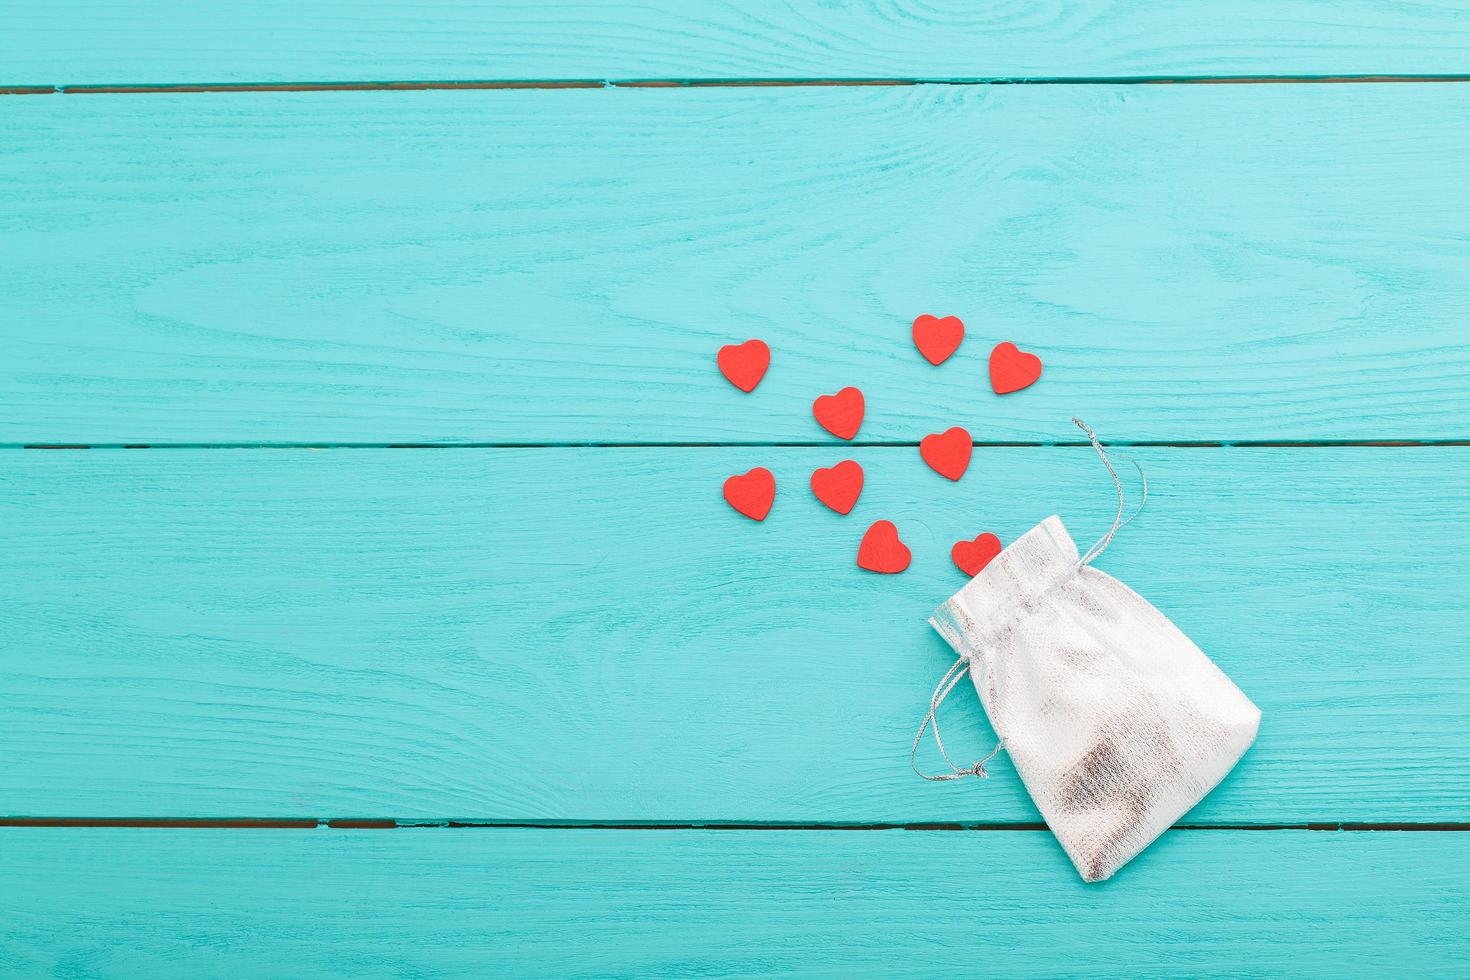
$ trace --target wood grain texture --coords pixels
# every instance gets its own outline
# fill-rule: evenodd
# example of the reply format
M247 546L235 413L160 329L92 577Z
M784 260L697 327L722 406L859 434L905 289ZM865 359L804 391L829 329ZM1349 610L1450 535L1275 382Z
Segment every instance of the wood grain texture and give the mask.
M654 91L456 92L14 99L0 105L7 132L0 266L8 323L0 338L0 443L822 441L810 408L815 395L855 383L869 396L862 439L904 441L961 422L981 441L1074 439L1070 415L1105 421L1114 440L1466 438L1465 392L1470 389L1470 197L1463 192L1470 116L1460 87L1404 85L1222 88L1067 86L984 90L707 90L674 97ZM998 339L1013 339L1044 357L1046 374L1036 387L999 399L989 391L984 358ZM961 313L971 334L956 356L934 369L912 349L909 320L921 311ZM755 335L773 344L773 367L749 397L722 381L713 363L718 346Z
M1226 6L1201 2L1151 4L1141 0L1082 0L1066 3L848 0L765 0L757 5L714 0L652 0L582 3L380 0L367 4L345 0L262 0L191 4L170 0L67 0L44 5L7 2L0 40L0 83L53 85L407 79L873 78L1118 77L1176 75L1451 73L1470 72L1470 13L1456 0L1237 0Z
M964 579L947 558L951 542L991 529L1008 542L1049 513L1060 513L1084 548L1112 518L1112 485L1087 448L981 449L959 485L928 471L913 448L824 448L4 452L0 476L1 713L5 719L0 815L341 817L637 821L916 822L1036 821L1037 814L1003 756L988 783L925 784L908 771L908 747L931 688L953 656L924 620ZM1265 711L1259 740L1233 775L1186 819L1192 822L1463 821L1470 817L1470 739L1463 721L1470 690L1470 640L1464 628L1470 449L1137 450L1153 490L1147 510L1098 562L1169 614ZM865 466L868 482L853 514L840 518L810 497L807 475L850 454ZM861 532L876 518L893 519L915 556L901 576L864 574L853 563ZM770 518L754 525L722 503L721 480L757 464L771 467L780 487ZM945 705L947 739L959 754L988 750L992 736L969 688Z
M1031 976L1455 976L1470 968L1470 895L1463 870L1470 858L1470 834L1172 832L1108 883L1083 885L1045 832L397 831L393 832L1 830L0 967L14 975L116 975L166 977L466 976L942 975Z

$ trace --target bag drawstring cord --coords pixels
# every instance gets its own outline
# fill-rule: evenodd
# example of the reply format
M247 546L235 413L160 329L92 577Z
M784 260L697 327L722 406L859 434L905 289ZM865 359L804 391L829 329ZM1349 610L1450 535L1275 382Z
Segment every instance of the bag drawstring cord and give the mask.
M915 736L911 750L911 767L915 773L929 781L947 781L969 777L988 778L989 774L984 765L1002 751L1005 742L1002 738L985 758L964 769L957 767L949 756L943 744L937 719L937 710L953 689L969 673L970 665L968 658L962 655L942 678L932 694L929 708L918 731ZM920 770L917 765L917 751L925 733L931 726L936 744L945 762L951 769L951 773L931 774Z
M1005 740L1002 736L988 755L967 768L956 767L944 747L937 718L938 709L961 680L969 674L972 664L968 654L962 652L934 689L928 710L914 739L911 750L911 769L925 780L947 781L971 777L988 779L989 775L985 765L1003 751ZM1139 516L1146 503L1148 494L1147 478L1139 463L1127 457L1139 474L1141 485L1141 499L1133 514L1124 520L1125 495L1120 478L1094 431L1081 420L1073 416L1072 422L1088 436L1090 443L1110 475L1118 497L1117 509L1111 527L1077 562L1074 571L1090 563L1108 547L1116 533ZM917 753L925 732L932 727L935 744L952 772L935 775L924 772L917 767Z
M1147 502L1148 486L1146 475L1139 464L1129 457L1123 457L1133 464L1139 475L1141 483L1141 498L1138 506L1127 519L1123 519L1125 496L1121 481L1107 453L1100 443L1094 431L1081 420L1073 416L1072 422L1088 436L1094 450L1106 468L1114 484L1117 496L1117 509L1111 527L1084 555L1078 562L1079 568L1090 563L1106 549L1117 532L1137 518Z

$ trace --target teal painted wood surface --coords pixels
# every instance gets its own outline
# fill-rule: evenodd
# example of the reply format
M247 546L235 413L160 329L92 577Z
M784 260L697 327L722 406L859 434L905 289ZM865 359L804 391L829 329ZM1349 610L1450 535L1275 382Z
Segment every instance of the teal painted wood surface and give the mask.
M1470 12L1456 0L1337 0L1236 0L1230 4L1087 0L1065 4L1005 3L768 0L752 5L708 0L650 0L589 3L299 0L190 4L152 0L71 0L41 5L7 2L0 40L0 83L41 85L414 79L872 78L1109 77L1269 74L1465 73L1470 70Z
M1060 512L1084 547L1107 527L1115 500L1106 474L1088 448L981 449L959 485L928 471L913 448L858 448L832 448L12 451L0 455L1 594L0 709L6 720L0 815L350 817L650 821L1032 821L1038 817L1006 761L988 783L924 784L908 770L908 744L950 652L924 619L965 580L947 558L950 543L989 528L1009 541L1046 515ZM1470 640L1465 630L1470 450L1454 448L1136 449L1151 482L1149 507L1098 562L1171 615L1264 710L1260 741L1228 780L1186 819L1195 822L1464 821L1469 787ZM867 468L865 495L846 519L821 508L805 485L811 469L851 455ZM876 518L894 519L916 558L902 576L871 576L853 564L862 530ZM760 526L734 514L719 497L725 475L767 464L780 484L774 511ZM968 687L946 705L947 737L959 751L984 753L993 738Z
M1154 489L1149 509L1099 561L1174 617L1266 711L1259 744L1186 822L1104 886L1084 886L1043 831L836 831L841 824L1022 824L1038 818L1003 756L988 784L930 786L907 772L907 744L948 650L922 620L963 579L945 556L951 541L987 528L1008 540L1055 510L1085 545L1110 519L1109 483L1085 447L984 448L958 487L925 470L909 442L959 421L983 440L1053 443L1078 413L1116 440L1173 442L1470 441L1470 225L1464 85L1077 85L57 96L0 100L0 816L524 821L537 829L322 831L0 829L0 973L134 976L903 974L1048 975L1463 975L1470 964L1469 817L1470 638L1465 634L1470 448L1139 448ZM483 79L1080 79L1470 72L1470 9L1457 2L1185 4L727 3L115 3L78 1L0 13L0 87ZM830 444L809 419L811 398L853 382L869 392L868 445ZM851 562L861 530L876 517L896 519L917 560L897 578L865 576ZM739 396L713 373L714 350L753 335L773 343L776 364L756 395ZM775 469L782 491L764 526L735 517L717 496L724 476L758 463ZM908 346L908 321L920 311L962 314L971 338L952 363L933 370ZM1004 338L1044 356L1042 384L1002 400L985 389L984 352ZM868 467L864 500L844 519L809 498L807 473L847 455ZM967 689L946 706L949 740L963 752L988 750L992 736ZM1402 834L1221 828L1338 822L1417 825ZM278 450L227 446L480 442L478 448ZM198 445L148 451L24 452L25 443ZM763 830L576 829L597 822L751 824Z
M1463 439L1470 377L1470 196L1464 192L1470 116L1462 85L1010 86L996 88L659 90L171 95L11 99L0 104L6 179L0 194L0 278L9 320L0 338L0 443L767 441L823 439L809 413L814 396L855 382L870 396L863 439L911 441L937 426L965 422L980 440L1067 440L1073 413L1106 424L1111 439ZM1039 351L1048 373L1036 388L998 400L984 382L984 355L1002 338ZM756 394L744 398L714 373L716 348L757 335L775 346L774 367ZM972 334L954 360L934 370L911 349L908 323L921 311L962 314Z
M1046 833L642 831L68 831L0 829L8 886L0 892L0 968L19 975L190 977L747 975L1022 976L1457 976L1469 970L1470 895L1463 870L1470 861L1470 835L1418 833L1172 832L1109 883L1084 887Z

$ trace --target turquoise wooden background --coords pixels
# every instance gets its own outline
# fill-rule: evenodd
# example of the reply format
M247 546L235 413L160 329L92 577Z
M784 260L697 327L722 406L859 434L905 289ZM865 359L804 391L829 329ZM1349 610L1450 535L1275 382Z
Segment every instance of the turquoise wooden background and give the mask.
M473 974L1464 975L1470 966L1470 182L1470 7L1461 2L1015 3L422 2L6 3L0 9L0 399L0 974L148 977ZM1148 469L1151 504L1099 562L1161 606L1263 707L1260 741L1219 789L1110 883L1081 885L1002 756L989 783L930 785L908 773L906 746L948 651L923 618L961 583L947 545L986 528L1008 540L1055 511L1086 541L1110 519L1109 486L1067 420L1080 414ZM957 422L983 443L963 483L941 486L916 458L918 437ZM998 400L984 387L984 352L1004 338L1042 354L1047 374L1036 388ZM834 445L809 418L812 397L854 382L868 393L869 417L856 446ZM851 562L863 527L893 518L916 553L904 576L865 576ZM908 322L920 311L962 314L971 335L952 362L933 370L908 345ZM809 499L806 475L850 454L869 472L858 510L842 519ZM756 335L776 348L767 381L743 398L713 372L717 347ZM721 479L760 463L781 485L773 516L753 526L719 501ZM956 742L984 749L991 733L968 691L946 706Z

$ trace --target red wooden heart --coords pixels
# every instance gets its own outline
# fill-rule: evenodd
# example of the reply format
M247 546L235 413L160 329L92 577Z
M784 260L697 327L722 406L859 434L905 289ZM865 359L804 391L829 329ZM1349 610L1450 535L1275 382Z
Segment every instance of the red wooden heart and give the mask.
M771 509L776 491L776 485L772 472L763 467L756 467L743 474L729 477L724 483L723 491L726 501L739 513L756 521L763 521Z
M884 574L892 574L904 571L910 565L911 551L900 539L894 525L888 520L880 520L873 523L866 532L858 550L857 563L863 569Z
M742 344L722 346L717 355L717 363L720 371L730 383L745 392L751 392L761 381L769 366L771 353L768 345L760 339L752 339Z
M930 434L921 439L920 452L925 462L938 473L953 481L958 481L964 474L970 462L973 446L970 434L962 427L953 427L940 434Z
M1011 342L1002 342L995 347L990 355L989 370L992 386L996 394L1005 394L1023 389L1038 381L1042 372L1042 362L1038 356L1020 350Z
M979 573L991 560L1004 549L997 535L987 532L979 535L972 541L963 540L955 543L950 551L954 562L965 574L972 577Z
M854 507L862 490L864 479L864 471L858 463L852 460L845 460L831 467L816 469L811 476L811 488L816 497L825 505L839 514L848 514Z
M816 419L823 428L842 439L851 440L857 433L863 421L865 406L863 394L858 388L849 386L832 395L824 395L817 398L813 405L813 412Z
M939 365L951 356L959 346L964 336L964 326L960 318L953 316L939 318L926 314L918 317L914 320L912 330L914 343L919 351L931 364Z

